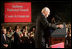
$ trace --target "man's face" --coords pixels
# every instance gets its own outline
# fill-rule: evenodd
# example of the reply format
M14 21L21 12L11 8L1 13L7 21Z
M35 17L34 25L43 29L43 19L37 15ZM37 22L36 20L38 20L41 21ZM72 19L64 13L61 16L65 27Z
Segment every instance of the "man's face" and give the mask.
M6 29L5 30L4 28L3 33L6 34Z
M19 32L19 29L16 29L16 32Z
M26 26L25 28L27 29L29 27Z
M33 28L33 31L35 31L35 28Z
M47 18L50 14L50 11L45 11L45 14Z
M11 26L10 29L11 31Z

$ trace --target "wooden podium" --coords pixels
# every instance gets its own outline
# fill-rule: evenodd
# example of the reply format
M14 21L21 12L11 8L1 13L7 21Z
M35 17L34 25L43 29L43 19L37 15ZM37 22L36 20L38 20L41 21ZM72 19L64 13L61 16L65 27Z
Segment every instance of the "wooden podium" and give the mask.
M64 42L62 43L64 43L63 46L65 47L65 40L66 30L65 25L64 23L64 28L60 29L57 29L52 32L50 37L49 38L49 44L51 48L51 45L55 45L56 44ZM60 47L62 45L57 45Z
M64 46L62 47L65 47L65 37L51 37L50 36L49 41L50 48L52 48L51 44L52 45L58 44L63 42L64 44L63 43Z
M52 45L63 42L65 42L65 37L50 37L49 40L49 44Z

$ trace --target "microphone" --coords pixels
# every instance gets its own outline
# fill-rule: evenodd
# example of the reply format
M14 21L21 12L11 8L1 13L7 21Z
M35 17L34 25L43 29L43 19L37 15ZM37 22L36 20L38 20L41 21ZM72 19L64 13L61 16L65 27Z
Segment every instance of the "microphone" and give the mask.
M57 15L55 16L56 18L57 19L61 21L62 21L62 18Z

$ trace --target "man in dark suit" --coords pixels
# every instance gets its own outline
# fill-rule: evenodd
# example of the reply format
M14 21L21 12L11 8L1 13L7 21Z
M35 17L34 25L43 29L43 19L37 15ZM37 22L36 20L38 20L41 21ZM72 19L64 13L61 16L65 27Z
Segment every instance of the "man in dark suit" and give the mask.
M57 25L49 23L49 21L47 21L47 18L50 14L50 9L48 7L44 7L41 12L41 13L40 17L38 17L36 22L36 26L35 39L35 47L38 48L46 48L46 41L48 37L49 39L50 33L49 28L51 28L55 29L59 27L59 28L63 28L63 25Z
M16 29L15 28L14 39L14 48L20 48L20 36L19 38L18 31L20 30Z
M2 31L1 40L1 48L8 48L9 44L8 46L8 39L6 35L6 31L5 27Z

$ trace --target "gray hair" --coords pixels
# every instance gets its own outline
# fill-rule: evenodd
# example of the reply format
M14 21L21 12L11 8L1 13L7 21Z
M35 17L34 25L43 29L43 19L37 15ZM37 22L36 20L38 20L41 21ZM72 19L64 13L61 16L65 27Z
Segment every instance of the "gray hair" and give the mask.
M48 7L44 7L41 12L43 13L45 11L49 11L50 13L50 9Z

